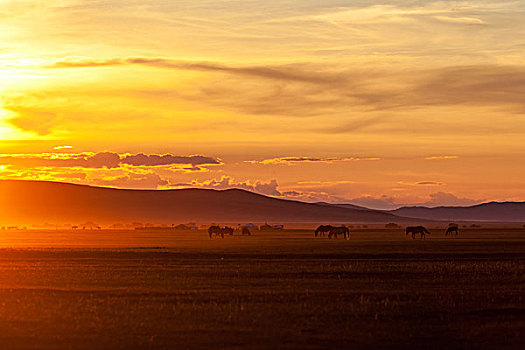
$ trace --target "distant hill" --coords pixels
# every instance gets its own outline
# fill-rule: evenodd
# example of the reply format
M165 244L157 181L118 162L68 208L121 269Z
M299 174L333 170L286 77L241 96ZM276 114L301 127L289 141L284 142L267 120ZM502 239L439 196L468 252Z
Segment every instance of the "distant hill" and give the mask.
M481 221L504 222L525 222L525 202L492 202L466 207L437 207L433 208L423 207L404 207L394 210L388 211L389 213L401 216L405 216L430 220L467 221Z
M201 222L255 222L334 223L357 222L367 223L410 222L408 218L401 218L393 214L379 211L358 209L352 207L325 205L273 198L238 189L225 190L195 189L161 190L132 190L116 189L52 182L12 180L0 180L0 226L9 225L52 223L77 223L92 221L101 224L139 222L170 223L194 221Z
M339 204L335 203L317 202L315 204L324 205L335 207L347 208L354 209L363 210L374 211L373 209L367 208L365 207L352 204L345 203Z

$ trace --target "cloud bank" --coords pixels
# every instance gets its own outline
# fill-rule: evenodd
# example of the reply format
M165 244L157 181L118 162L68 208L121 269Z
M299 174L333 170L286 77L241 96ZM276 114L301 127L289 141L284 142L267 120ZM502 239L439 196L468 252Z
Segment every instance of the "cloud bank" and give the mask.
M245 161L246 163L267 165L269 164L273 165L280 164L286 164L309 163L323 163L346 162L369 161L376 161L382 159L377 157L366 157L368 158L354 157L333 158L329 157L327 158L305 157L281 157L279 158L274 158L259 160L253 160Z
M0 154L0 165L9 165L32 168L33 167L55 167L106 168L110 169L119 167L123 165L148 167L157 166L182 165L200 166L221 164L220 160L213 158L199 155L183 156L177 156L169 154L159 155L154 154L148 155L140 153L135 155L127 154L119 154L111 152L105 152L95 153L88 152L84 153L51 153L29 154Z

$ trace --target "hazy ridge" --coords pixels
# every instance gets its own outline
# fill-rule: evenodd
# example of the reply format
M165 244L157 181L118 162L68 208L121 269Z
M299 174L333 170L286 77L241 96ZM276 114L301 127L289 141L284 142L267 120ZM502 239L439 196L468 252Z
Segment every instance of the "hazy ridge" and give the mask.
M194 221L199 222L245 222L320 223L326 222L333 223L385 223L389 222L406 223L425 221L462 221L525 222L525 203L521 202L488 203L467 207L404 207L389 211L374 210L349 204L311 203L273 198L240 189L219 190L207 189L145 190L116 189L55 182L15 180L0 180L0 224L67 223L75 223L93 221L103 225L120 222L139 222L168 223Z
M478 221L507 222L525 222L525 202L490 202L477 205L465 207L444 206L431 208L418 206L414 207L404 207L394 210L386 211L395 215L432 220Z
M0 204L3 209L0 213L0 222L11 224L23 224L49 222L54 223L72 223L92 221L102 224L121 222L140 222L171 223L184 221L209 222L293 222L297 223L328 222L354 222L379 223L395 221L411 221L392 214L379 211L325 205L273 198L238 189L222 190L199 189L155 190L130 190L96 187L54 182L11 180L0 180Z

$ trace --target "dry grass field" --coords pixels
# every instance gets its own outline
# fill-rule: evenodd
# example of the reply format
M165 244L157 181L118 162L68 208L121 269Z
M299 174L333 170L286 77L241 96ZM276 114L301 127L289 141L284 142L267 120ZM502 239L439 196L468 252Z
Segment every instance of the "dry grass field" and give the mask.
M376 230L353 232L350 241L314 238L312 231L256 232L254 236L236 236L210 240L205 232L141 231L2 231L0 238L0 341L1 349L210 349L462 349L525 349L525 230L495 230L465 230L456 238L445 238L443 232L434 231L426 241L408 239L401 230Z

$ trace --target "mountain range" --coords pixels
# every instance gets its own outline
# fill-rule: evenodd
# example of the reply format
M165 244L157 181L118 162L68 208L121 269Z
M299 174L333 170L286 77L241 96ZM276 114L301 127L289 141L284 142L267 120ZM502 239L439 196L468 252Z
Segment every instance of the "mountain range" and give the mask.
M134 222L163 224L192 221L204 223L246 223L250 222L307 223L384 223L413 224L434 221L525 222L525 203L521 202L488 203L467 207L405 207L388 211L374 210L351 204L310 203L274 198L239 189L218 190L210 189L136 190L108 188L55 182L16 180L0 180L0 225L23 225L47 223L77 223L91 221L99 224L128 223Z
M450 207L444 206L431 208L418 206L414 207L404 207L386 212L397 215L430 220L449 221L476 221L499 222L525 222L525 202L490 202L477 205L465 207L451 206Z
M47 223L76 223L90 221L102 224L139 222L160 223L172 223L193 221L197 222L240 223L254 222L305 223L342 223L351 222L374 223L385 223L395 221L414 221L408 218L402 218L394 214L372 210L364 210L273 198L239 189L218 190L208 189L140 190L116 189L55 182L12 180L0 180L0 225Z

